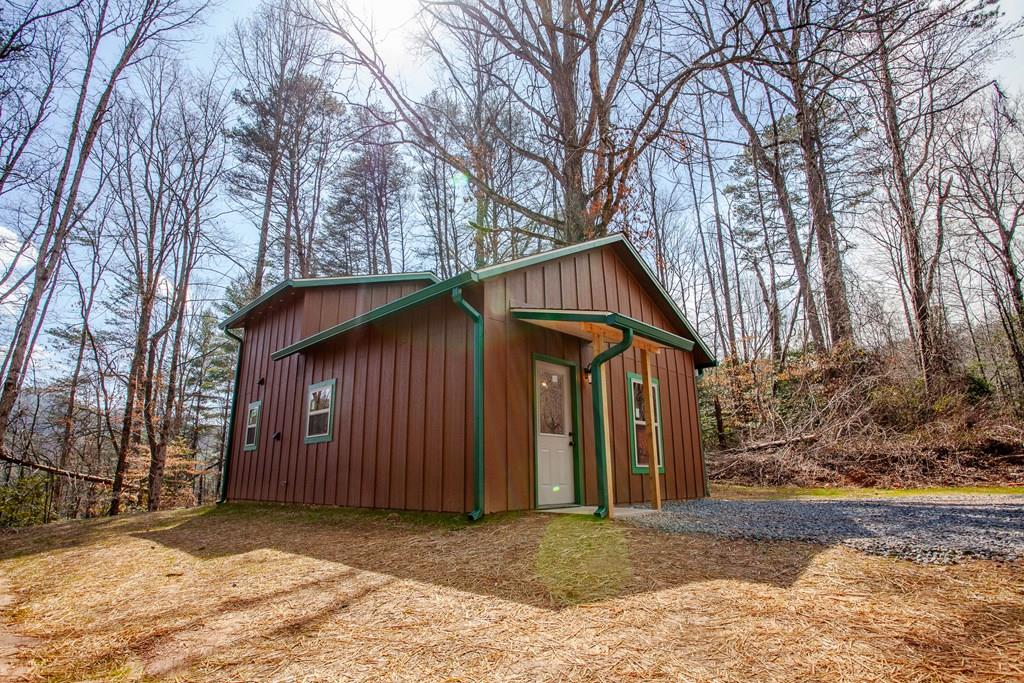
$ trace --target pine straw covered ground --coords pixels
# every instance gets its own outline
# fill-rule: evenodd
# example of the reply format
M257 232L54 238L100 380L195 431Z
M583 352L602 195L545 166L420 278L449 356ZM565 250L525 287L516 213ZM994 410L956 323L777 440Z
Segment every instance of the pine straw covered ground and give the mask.
M887 681L1024 679L1024 566L980 562L937 568L861 555L851 550L790 543L756 543L671 535L579 517L532 515L498 517L470 527L453 518L333 510L234 505L56 525L0 537L0 575L14 591L15 603L0 615L10 628L31 638L32 680L491 680L715 680L870 680Z

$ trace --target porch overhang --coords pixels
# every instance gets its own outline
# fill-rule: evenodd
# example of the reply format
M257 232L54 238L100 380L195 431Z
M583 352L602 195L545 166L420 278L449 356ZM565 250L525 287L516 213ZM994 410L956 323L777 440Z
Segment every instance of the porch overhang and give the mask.
M644 347L655 353L664 348L671 348L687 351L693 351L695 343L678 335L619 313L597 310L567 309L511 308L511 314L516 319L590 341L596 337L600 337L612 343L621 342L625 330L632 330L634 337L634 346Z

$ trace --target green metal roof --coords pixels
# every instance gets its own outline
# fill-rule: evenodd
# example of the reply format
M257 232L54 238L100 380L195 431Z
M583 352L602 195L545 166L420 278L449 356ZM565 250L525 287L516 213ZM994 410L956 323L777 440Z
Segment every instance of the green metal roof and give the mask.
M228 329L243 319L254 310L288 289L345 285L375 284L391 282L426 281L436 283L440 280L431 272L413 272L375 275L362 275L316 278L301 278L285 280L277 284L240 308L220 324L221 329Z
M670 347L692 352L695 342L622 314L608 311L600 311L573 309L560 309L512 308L511 313L516 319L528 321L588 322L602 324L623 330L631 329L635 335Z
M714 357L676 303L662 286L639 254L623 234L617 234L572 245L463 273L439 282L434 277L434 284L296 342L273 353L271 358L278 360L302 351L333 337L445 294L458 287L471 283L481 282L513 271L610 245L620 245L626 249L655 290L668 306L681 326L688 331L694 340L689 349L699 348L708 361L696 363L698 368L709 367L718 364ZM684 341L690 341L618 313L613 313L622 324L630 321Z

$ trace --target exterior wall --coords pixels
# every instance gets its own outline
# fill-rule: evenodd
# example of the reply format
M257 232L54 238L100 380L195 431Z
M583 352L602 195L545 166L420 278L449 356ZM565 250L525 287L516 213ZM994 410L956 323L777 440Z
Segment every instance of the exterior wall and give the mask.
M533 387L533 353L554 356L576 364L581 401L577 439L583 464L584 504L597 503L593 415L590 386L584 381L582 369L592 360L591 345L585 341L513 319L507 310L514 307L572 308L616 311L681 335L687 334L663 311L611 245L516 271L484 282L486 422L485 438L486 512L535 507ZM697 416L693 353L667 349L652 358L652 371L660 383L665 470L661 486L665 499L684 499L704 496L702 457ZM643 502L648 491L647 475L632 474L627 399L627 372L639 372L639 351L632 349L606 364L610 396L610 422L609 439L614 461L614 497L617 504Z
M472 509L472 327L467 316L446 296L275 363L269 357L274 350L421 288L426 283L384 283L373 286L313 288L256 312L247 320L228 486L228 499L457 512ZM585 504L597 503L592 395L581 371L592 359L591 345L582 340L512 319L508 308L520 306L613 310L687 337L662 304L650 296L630 261L613 244L518 270L467 288L466 299L483 314L485 323L485 512L535 508L533 388L533 356L540 353L575 364L580 417L577 431ZM665 471L661 489L666 500L705 496L692 353L666 349L653 358L653 371L660 384ZM608 363L609 439L614 461L614 496L617 504L644 502L648 487L647 476L632 473L626 373L638 371L639 352L632 349ZM309 385L336 378L332 439L326 443L304 444L306 390ZM245 415L249 403L263 401L257 450L244 452Z
M472 506L471 473L471 329L468 318L447 298L441 298L386 321L348 334L336 342L274 362L269 353L306 336L419 289L421 283L393 283L362 287L310 289L292 305L274 308L247 323L228 490L228 499L440 511L466 511ZM336 378L332 440L316 444L304 444L306 390L310 384ZM243 451L245 413L250 402L263 400L257 450Z
M429 283L425 281L412 281L366 285L305 288L301 330L301 335L295 341L342 322L389 302L417 291Z

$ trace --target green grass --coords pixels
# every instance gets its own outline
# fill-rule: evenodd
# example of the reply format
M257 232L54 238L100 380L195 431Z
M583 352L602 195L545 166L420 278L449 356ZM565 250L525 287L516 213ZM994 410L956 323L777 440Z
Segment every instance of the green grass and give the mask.
M625 534L620 527L587 515L564 515L555 517L546 527L538 549L535 567L538 576L556 602L565 605L595 602L618 595L632 575Z
M711 483L711 494L713 498L771 500L811 497L816 498L891 498L918 495L973 494L1013 494L1024 495L1024 487L996 486L935 487L896 489L874 488L839 488L764 487Z

